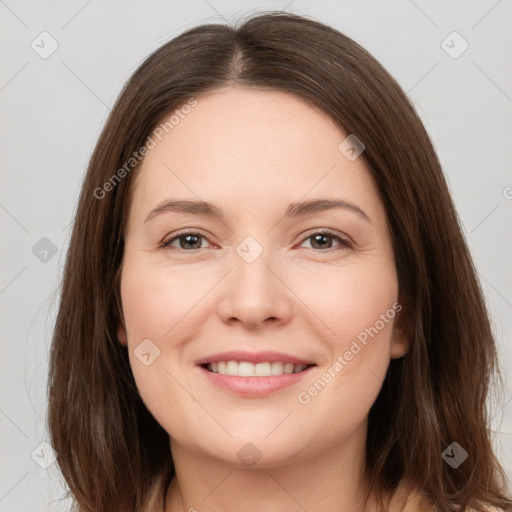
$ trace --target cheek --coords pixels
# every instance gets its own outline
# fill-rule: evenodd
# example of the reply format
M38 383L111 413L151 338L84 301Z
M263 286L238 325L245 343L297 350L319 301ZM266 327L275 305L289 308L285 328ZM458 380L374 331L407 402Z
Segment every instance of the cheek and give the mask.
M391 261L389 264L370 265L348 268L324 268L312 275L306 275L301 281L296 283L297 295L302 298L321 324L322 331L333 352L343 352L349 348L353 340L359 338L364 344L365 336L369 339L376 339L385 340L390 338L395 313L393 305L398 300L398 285L395 271ZM379 333L375 333L374 326Z
M201 286L201 279L190 279L189 275L178 270L162 269L149 270L136 261L128 259L125 263L121 285L121 295L128 339L128 348L131 369L141 398L152 415L166 431L178 435L185 436L186 430L196 423L200 412L193 405L193 401L180 385L181 346L185 346L190 338L195 336L194 328L200 322L189 323L194 313L194 305L205 292L208 281ZM170 403L173 410L180 410L180 416L169 415Z
M148 268L134 261L126 263L121 284L121 294L129 341L134 349L136 344L146 338L152 339L157 343L164 340L181 339L176 334L188 320L187 316L204 294L214 284L214 277L209 272L200 270L195 272L185 271L179 268Z
M390 362L390 346L392 338L394 319L400 308L397 302L398 288L395 273L391 266L384 272L376 268L344 275L339 281L330 283L326 293L318 296L318 300L322 300L324 311L324 318L334 332L327 338L332 356L332 362L319 378L323 381L317 386L323 396L315 404L321 408L321 401L325 404L340 404L346 412L350 412L356 417L369 410L376 398L381 387Z
M316 323L325 335L321 336L330 353L331 361L326 361L313 382L309 383L310 387L303 389L298 402L309 406L311 414L320 418L332 413L332 407L341 407L346 414L331 423L334 431L350 417L357 423L366 415L377 397L389 365L394 319L400 308L398 304L398 284L394 268L391 261L384 265L367 265L363 268L326 270L325 277L317 274L315 282L323 285L312 286L308 278L303 282L302 295L315 314L322 321Z
M191 272L178 267L173 268L157 266L153 268L143 264L136 254L128 254L125 260L121 282L121 296L128 340L128 347L131 367L141 398L158 419L158 412L169 403L170 394L179 402L184 393L172 376L183 366L191 363L182 349L187 347L188 343L200 335L202 323L197 317L201 312L201 299L215 283L217 278L210 270L204 269Z

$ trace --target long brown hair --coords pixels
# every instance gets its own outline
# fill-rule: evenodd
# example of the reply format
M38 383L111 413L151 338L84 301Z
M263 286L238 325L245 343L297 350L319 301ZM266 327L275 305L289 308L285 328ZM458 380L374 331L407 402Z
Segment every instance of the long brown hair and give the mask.
M123 236L133 177L137 170L138 153L163 116L211 90L228 85L284 91L299 96L327 113L346 133L353 134L366 145L362 155L379 189L391 226L400 293L412 345L406 357L392 360L380 393L369 414L366 459L367 478L384 511L387 497L404 478L416 485L440 511L485 510L486 504L509 510L512 502L506 491L506 476L493 451L486 403L492 377L501 377L496 358L496 347L481 288L435 150L413 106L395 80L367 51L343 34L317 21L281 12L256 14L237 26L210 24L190 29L158 49L143 62L124 87L99 138L84 179L64 270L60 303L51 349L48 422L53 446L58 454L58 465L81 512L143 512L156 492L163 507L162 497L174 474L168 435L147 410L138 393L129 364L128 352L117 340L117 325L123 320L119 291L120 268L123 256ZM444 461L441 454L454 441L468 453L467 460L455 469Z

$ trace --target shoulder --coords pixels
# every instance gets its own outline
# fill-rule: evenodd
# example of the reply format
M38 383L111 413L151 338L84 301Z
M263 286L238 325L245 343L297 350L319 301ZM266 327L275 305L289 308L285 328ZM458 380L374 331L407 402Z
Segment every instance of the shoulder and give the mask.
M392 496L389 506L390 511L400 510L403 512L433 512L434 510L433 505L428 498L428 496L415 486L410 483L403 480L398 486Z

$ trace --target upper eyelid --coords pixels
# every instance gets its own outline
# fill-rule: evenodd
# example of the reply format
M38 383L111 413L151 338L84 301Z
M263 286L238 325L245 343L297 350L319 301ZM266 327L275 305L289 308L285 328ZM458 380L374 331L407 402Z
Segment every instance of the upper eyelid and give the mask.
M169 237L164 238L160 245L162 246L167 245L179 238L179 237L184 236L190 234L199 235L203 237L205 239L209 241L209 243L212 243L207 235L200 230L198 229L188 229L173 235Z

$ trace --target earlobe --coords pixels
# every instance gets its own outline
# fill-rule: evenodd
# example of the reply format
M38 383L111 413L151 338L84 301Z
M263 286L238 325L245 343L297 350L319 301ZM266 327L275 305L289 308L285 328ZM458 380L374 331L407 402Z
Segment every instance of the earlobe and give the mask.
M408 353L410 346L409 340L402 338L393 341L391 347L390 359L395 359L400 358L404 356Z
M395 359L402 358L409 352L412 338L412 325L408 313L407 315L409 302L402 294L400 297L400 309L396 309L398 313L393 326L391 346L390 347L390 358Z
M126 346L127 346L127 335L126 331L124 327L120 322L118 326L117 332L117 336L119 341L121 345Z

